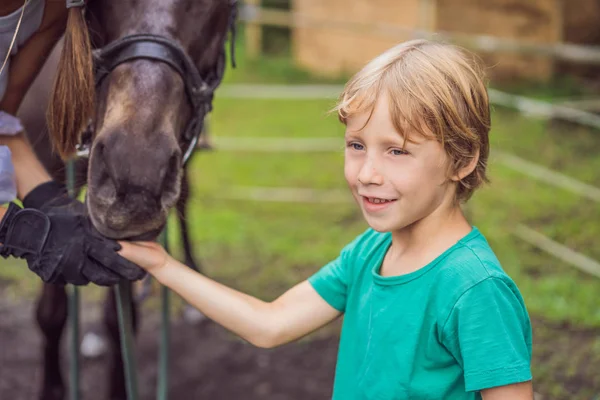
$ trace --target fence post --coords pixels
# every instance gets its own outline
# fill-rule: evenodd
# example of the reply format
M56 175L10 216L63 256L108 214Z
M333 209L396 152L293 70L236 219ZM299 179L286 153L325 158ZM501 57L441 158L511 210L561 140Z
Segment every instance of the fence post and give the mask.
M435 31L437 22L437 0L420 0L419 5L419 29L427 31Z
M250 58L255 59L259 57L261 53L262 43L262 25L259 23L254 23L248 22L245 27L246 52ZM245 4L248 9L254 10L260 7L260 0L246 0Z

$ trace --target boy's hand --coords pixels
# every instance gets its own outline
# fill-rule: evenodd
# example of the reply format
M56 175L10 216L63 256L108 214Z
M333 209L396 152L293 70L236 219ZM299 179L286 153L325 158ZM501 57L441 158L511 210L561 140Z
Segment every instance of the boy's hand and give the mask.
M160 244L153 242L132 242L120 241L121 249L118 254L132 262L138 265L152 274L163 268L169 261L171 257Z

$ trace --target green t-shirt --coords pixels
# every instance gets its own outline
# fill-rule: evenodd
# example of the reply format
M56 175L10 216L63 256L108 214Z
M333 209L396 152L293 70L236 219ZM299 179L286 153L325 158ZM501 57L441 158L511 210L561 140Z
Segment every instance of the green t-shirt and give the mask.
M479 390L531 380L530 364L531 354L531 325L524 302L515 284L502 269L487 241L476 227L471 232L429 264L414 272L394 277L382 277L379 272L383 259L391 243L391 234L368 230L343 249L340 256L309 278L309 282L330 305L345 314L340 341L333 394L335 400L372 399L382 400L417 399L481 399Z

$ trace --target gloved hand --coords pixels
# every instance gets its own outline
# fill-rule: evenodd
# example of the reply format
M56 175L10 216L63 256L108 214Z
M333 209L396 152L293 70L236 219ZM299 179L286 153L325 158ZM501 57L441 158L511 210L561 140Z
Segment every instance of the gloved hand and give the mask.
M90 282L103 286L109 286L118 283L121 279L136 280L143 278L146 274L141 268L118 255L116 251L120 250L120 246L116 241L103 237L93 226L87 215L85 204L69 197L64 187L56 182L51 181L38 186L29 193L23 201L23 210L12 202L0 225L0 254L4 257L13 256L26 259L30 269L42 278L45 283L85 285Z

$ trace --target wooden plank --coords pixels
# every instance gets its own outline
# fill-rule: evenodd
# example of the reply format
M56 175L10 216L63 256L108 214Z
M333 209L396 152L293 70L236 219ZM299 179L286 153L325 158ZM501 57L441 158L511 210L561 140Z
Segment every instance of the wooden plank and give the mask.
M451 32L424 30L386 24L357 23L331 19L327 20L313 18L298 13L257 7L249 5L240 6L240 20L253 23L274 26L318 28L334 29L356 33L373 34L392 38L405 37L408 32L413 37L454 43L474 50L492 53L501 52L540 55L582 64L600 64L600 47L579 45L567 43L545 44L535 42L504 38L487 35L476 35Z

